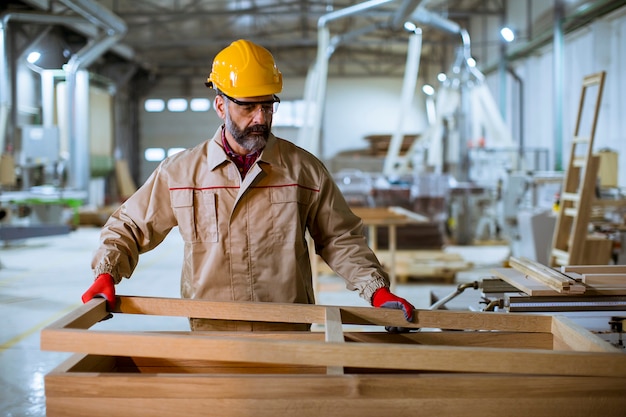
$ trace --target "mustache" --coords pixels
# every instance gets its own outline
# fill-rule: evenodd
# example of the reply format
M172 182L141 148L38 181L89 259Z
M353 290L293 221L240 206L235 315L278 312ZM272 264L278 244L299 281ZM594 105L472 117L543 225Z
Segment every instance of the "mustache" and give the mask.
M244 134L253 133L260 133L267 134L269 133L269 129L267 126L263 125L253 125L255 126L248 127L244 132Z

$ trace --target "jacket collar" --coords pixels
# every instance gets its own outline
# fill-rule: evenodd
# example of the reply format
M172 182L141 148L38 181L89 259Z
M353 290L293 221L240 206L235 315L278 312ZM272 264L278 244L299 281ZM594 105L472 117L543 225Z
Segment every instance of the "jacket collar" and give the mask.
M209 141L207 153L207 160L209 169L212 170L229 160L226 153L221 144L221 132L223 128L223 124L217 130L212 139ZM268 141L259 158L259 162L266 163L270 165L280 165L281 161L279 149L277 145L277 139L271 132Z

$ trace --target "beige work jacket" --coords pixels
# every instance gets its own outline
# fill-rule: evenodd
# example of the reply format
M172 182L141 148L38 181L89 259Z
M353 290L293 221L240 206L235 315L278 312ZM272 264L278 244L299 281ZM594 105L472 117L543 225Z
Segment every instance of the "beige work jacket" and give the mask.
M314 156L289 142L271 135L264 150L243 180L235 164L229 160L222 147L220 127L212 139L164 160L137 192L118 208L103 227L100 248L96 251L92 264L95 274L110 273L118 284L123 277L130 277L138 262L139 255L156 247L176 225L184 241L184 256L181 279L181 296L187 298L220 301L252 301L294 303L314 303L311 264L305 233L307 229L315 242L315 250L334 271L345 279L349 290L355 290L369 303L375 289L389 285L388 277L374 254L367 245L361 219L352 213L325 166ZM227 326L197 327L192 320L192 329L232 329Z

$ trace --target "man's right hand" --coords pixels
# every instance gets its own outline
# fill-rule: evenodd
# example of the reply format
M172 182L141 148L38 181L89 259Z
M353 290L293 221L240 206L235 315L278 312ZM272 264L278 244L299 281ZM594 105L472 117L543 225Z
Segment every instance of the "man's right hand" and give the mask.
M85 303L96 297L104 297L107 301L107 306L110 311L114 309L116 301L115 296L115 289L113 277L107 273L99 275L94 282L82 296L83 303Z

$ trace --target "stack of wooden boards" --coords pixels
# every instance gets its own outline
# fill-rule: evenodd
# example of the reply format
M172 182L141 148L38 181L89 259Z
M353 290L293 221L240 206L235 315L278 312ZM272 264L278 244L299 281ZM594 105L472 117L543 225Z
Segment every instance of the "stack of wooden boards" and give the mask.
M626 265L589 265L561 266L559 270L549 267L527 258L521 258L511 257L509 261L511 268L499 268L492 270L496 276L530 296L575 295L626 295Z

